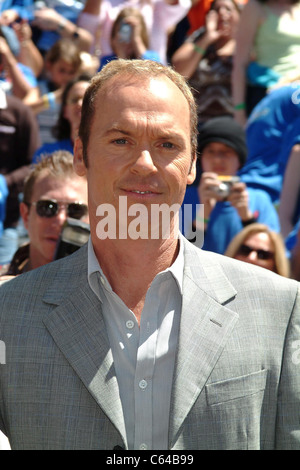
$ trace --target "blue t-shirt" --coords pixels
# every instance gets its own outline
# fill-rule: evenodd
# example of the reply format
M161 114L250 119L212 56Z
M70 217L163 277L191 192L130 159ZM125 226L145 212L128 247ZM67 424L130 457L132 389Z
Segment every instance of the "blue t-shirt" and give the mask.
M11 9L15 10L18 13L21 18L28 19L31 15L32 9L34 5L34 0L2 0L0 3L0 13L1 13L6 10Z
M63 139L65 140L61 140L54 142L50 143L46 143L36 150L34 154L32 159L32 163L34 164L40 161L42 156L46 154L51 154L56 151L61 150L65 150L71 152L73 155L73 144L71 140L69 139Z
M66 19L76 24L78 19L78 17L84 6L85 1L73 0L53 0L44 2L48 8L52 8ZM40 35L36 40L36 45L40 51L47 51L51 48L54 43L58 41L62 37L55 31L41 30ZM28 19L31 20L34 16L34 8L31 14Z
M299 84L293 84L276 89L262 99L254 109L249 117L246 130L248 153L247 161L239 174L244 182L249 186L262 189L268 192L274 203L278 203L282 187L283 178L287 163L292 147L300 142L300 91Z
M22 72L23 73L26 80L32 87L36 87L38 86L38 82L34 74L33 70L29 67L21 63L17 63L18 67Z
M0 237L2 236L3 230L3 224L5 219L6 213L6 201L8 194L8 189L5 178L4 176L0 174Z
M40 136L40 140L42 145L48 143L56 142L57 139L53 136L52 131L53 127L55 127L58 121L61 108L61 104L54 100L49 108L42 111L37 114L37 119L39 127ZM55 87L52 82L48 80L43 78L38 78L38 86L40 91L40 95L42 96L49 93L54 91Z
M223 202L217 202L213 210L210 215L210 219L204 235L204 243L202 247L205 250L212 251L218 253L224 254L229 244L234 237L238 233L243 229L243 225L237 211L228 201ZM273 231L280 232L280 225L277 212L268 194L261 190L248 187L249 201L249 207L251 211L257 218L257 222L265 224ZM187 224L186 227L191 227L192 220L189 220L184 214L184 204L191 204L193 208L193 219L195 219L196 213L196 205L200 203L198 197L197 186L188 186L184 200L181 213ZM181 227L184 234L184 228Z

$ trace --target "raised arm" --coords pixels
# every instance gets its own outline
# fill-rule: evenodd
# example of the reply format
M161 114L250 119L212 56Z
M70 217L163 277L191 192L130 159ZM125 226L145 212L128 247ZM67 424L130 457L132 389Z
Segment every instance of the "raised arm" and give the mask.
M217 13L214 11L210 11L206 17L206 26L203 34L195 41L188 40L180 47L175 52L172 58L172 64L177 71L187 78L190 78L196 70L200 61L203 57L208 47L215 42L222 36L221 32L217 30Z
M241 15L237 33L236 46L232 75L232 94L235 111L234 118L243 126L245 126L246 122L245 102L246 98L246 70L251 58L256 32L262 19L262 8L256 0L250 0L243 8Z
M18 65L17 59L11 51L6 41L3 37L0 37L0 53L3 67L6 71L7 77L11 82L13 95L23 100L27 99L28 96L32 94L36 97L39 95L37 86L31 85L26 79L23 73Z
M36 46L32 40L32 31L30 26L27 20L22 20L21 23L14 23L13 28L19 40L20 46L20 52L18 57L18 61L31 68L37 78L43 70L44 62L43 57L39 50Z
M61 37L66 38L73 38L77 43L79 48L84 51L89 51L91 47L93 41L93 37L91 33L87 30L78 26L65 18L53 9L49 8L43 8L36 11L34 19L32 22L33 25L38 27L43 30L54 31L58 33Z

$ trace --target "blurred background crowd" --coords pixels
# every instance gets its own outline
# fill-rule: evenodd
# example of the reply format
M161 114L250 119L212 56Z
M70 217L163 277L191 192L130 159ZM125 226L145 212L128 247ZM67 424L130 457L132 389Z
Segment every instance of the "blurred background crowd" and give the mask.
M276 271L279 275L300 280L300 5L298 0L64 0L35 1L31 0L1 0L0 5L0 271L2 275L18 275L54 259L59 238L67 217L88 223L86 187L73 173L71 164L74 141L80 120L82 98L91 78L108 62L119 58L152 60L171 65L190 82L197 102L199 135L196 182L187 188L184 204L192 204L191 234L183 230L191 242L197 230L204 232L204 248ZM204 204L204 211L197 213L198 204Z

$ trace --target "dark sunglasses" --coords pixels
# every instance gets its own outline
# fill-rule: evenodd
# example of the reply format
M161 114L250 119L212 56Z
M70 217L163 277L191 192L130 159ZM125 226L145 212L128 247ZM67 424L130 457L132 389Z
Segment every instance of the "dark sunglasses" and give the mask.
M257 253L257 258L261 260L268 260L274 258L274 254L273 252L261 249L255 249L247 245L243 244L242 244L238 252L241 255L246 257L250 255L249 254L253 252L253 251Z
M68 217L76 219L80 219L88 213L88 208L86 204L78 202L66 203L62 202L58 202L54 200L41 200L31 203L27 203L28 206L32 205L36 207L37 214L41 217L49 218L53 217L57 215L61 207L66 207Z

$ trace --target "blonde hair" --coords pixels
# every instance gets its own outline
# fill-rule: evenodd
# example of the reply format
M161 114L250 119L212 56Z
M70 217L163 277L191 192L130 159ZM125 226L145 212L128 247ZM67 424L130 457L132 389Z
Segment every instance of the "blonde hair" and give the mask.
M254 223L247 226L238 233L232 240L226 250L225 255L226 256L233 258L237 255L242 244L252 235L259 233L266 233L269 237L274 246L275 272L280 275L284 277L290 277L290 267L288 259L286 253L284 242L281 235L269 229L266 225L258 223Z
M68 151L62 150L53 152L52 154L44 154L39 162L33 166L31 171L25 180L24 187L23 195L23 199L24 203L30 203L31 201L35 183L41 173L44 172L56 178L76 178L78 177L74 170L73 163L73 154Z
M62 60L68 64L72 65L74 67L74 71L77 72L82 64L81 54L79 53L81 52L77 45L71 40L66 38L62 38L54 43L53 45L46 54L45 59L46 63L54 64L60 60Z

